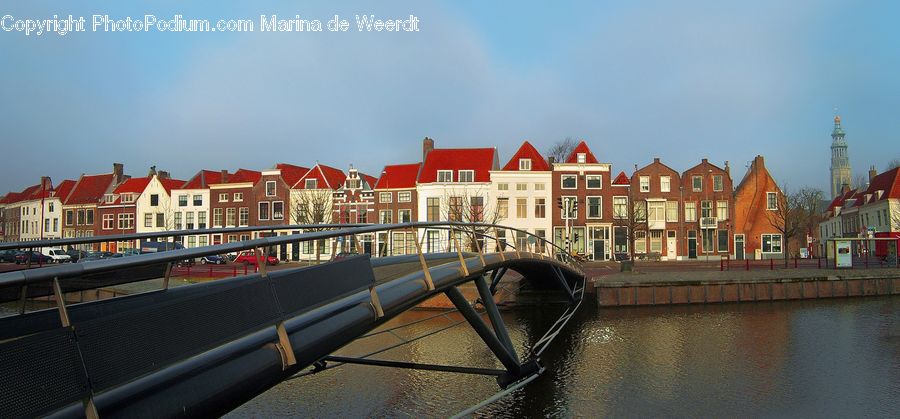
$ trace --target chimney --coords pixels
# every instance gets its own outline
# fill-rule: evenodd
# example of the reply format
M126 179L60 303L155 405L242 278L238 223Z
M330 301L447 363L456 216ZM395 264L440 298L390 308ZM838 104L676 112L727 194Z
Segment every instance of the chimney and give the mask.
M124 175L124 165L121 163L113 163L113 171L114 179L113 181L115 184L119 184L125 180Z
M151 177L157 174L156 168L155 164L154 166L151 166L148 172L148 177Z
M425 137L423 141L423 155L422 160L424 164L424 162L427 156L434 148L434 140L427 137Z
M702 161L702 163L708 163L708 159L707 158L703 158Z
M228 172L226 169L222 169L224 170L221 170L221 183L227 183L228 176Z
M549 156L548 158L548 162L551 169L555 163L555 157L553 156Z
M170 177L170 176L169 172L160 170L158 173L158 178L161 179L169 179Z
M869 170L868 172L869 184L871 185L875 177L877 176L877 172L874 165L872 165Z
M727 176L730 178L730 166L728 161L725 161L724 170Z
M659 162L660 164L660 159L659 157L655 157L653 160L653 162L658 164Z
M841 187L841 195L843 195L849 192L850 191L850 187L849 184L845 183L843 183Z
M52 185L50 177L46 176L42 176L41 179L40 184L43 192L44 191L49 191L52 189Z

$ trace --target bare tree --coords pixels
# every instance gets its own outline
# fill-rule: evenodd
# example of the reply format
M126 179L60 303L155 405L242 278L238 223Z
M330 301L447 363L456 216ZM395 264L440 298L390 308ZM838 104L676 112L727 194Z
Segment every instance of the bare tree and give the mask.
M647 219L647 202L642 200L635 202L632 196L630 187L629 186L627 201L624 210L616 207L614 202L613 215L613 223L614 229L617 227L625 230L625 236L628 248L630 259L634 260L635 254L634 243L638 232L644 232L645 236L648 230Z
M577 141L572 137L567 137L564 139L558 141L551 146L546 152L547 157L552 157L557 162L565 161L577 145Z
M309 225L328 224L332 222L332 191L328 189L306 189L291 194L292 202L291 214L295 224ZM317 262L321 261L322 248L325 240L315 240L315 253ZM320 231L325 229L312 227L305 230L309 231Z
M888 162L886 166L885 171L887 171L900 167L900 158L895 158Z
M509 207L505 209L490 205L487 201L484 191L465 188L465 189L445 191L444 196L441 201L441 216L443 220L467 223L475 223L496 224L506 218L508 214L502 214L502 210L509 211ZM460 244L461 248L466 248L472 251L478 251L480 246L483 250L485 241L483 236L488 234L488 228L473 226L465 231L465 242ZM499 238L499 231L495 231L493 236ZM501 247L499 241L496 246Z
M782 250L785 267L788 263L788 252L790 241L801 234L805 235L814 228L817 223L819 202L821 201L823 194L819 189L806 187L791 193L785 186L776 194L776 209L765 213L771 225L783 235Z
M867 174L859 174L859 173L853 176L853 183L850 187L863 190L868 186L869 179Z

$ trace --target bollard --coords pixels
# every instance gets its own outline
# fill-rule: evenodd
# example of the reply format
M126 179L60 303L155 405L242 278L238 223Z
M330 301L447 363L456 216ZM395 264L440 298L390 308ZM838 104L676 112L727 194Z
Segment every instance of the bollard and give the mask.
M770 259L770 270L774 270L774 259Z
M213 271L211 263L209 266L208 264L209 270L209 276L212 277L213 275Z
M244 265L244 275L247 275L248 273L248 265Z
M798 260L796 259L799 259L795 257L794 260L794 267L795 269L798 268Z
M748 271L750 270L750 266L749 259L745 259L745 270Z
M817 258L817 266L820 270L821 268L821 258Z

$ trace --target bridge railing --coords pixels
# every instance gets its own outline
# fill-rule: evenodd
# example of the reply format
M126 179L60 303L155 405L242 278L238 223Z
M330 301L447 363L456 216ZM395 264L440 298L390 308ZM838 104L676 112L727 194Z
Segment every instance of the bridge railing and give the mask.
M433 250L448 250L456 253L462 262L467 253L477 253L482 262L489 246L494 245L502 257L507 248L519 255L524 252L557 260L581 269L580 262L558 245L524 230L502 225L485 223L437 222L413 222L394 224L331 224L266 226L170 231L106 236L0 243L0 249L29 249L120 241L157 240L203 234L227 234L247 232L268 232L312 230L297 234L276 235L226 243L75 263L45 265L37 269L27 269L0 273L0 302L20 300L22 313L26 298L56 294L70 290L81 290L141 281L163 277L163 288L167 287L174 266L181 261L198 259L203 257L251 250L255 252L256 266L263 272L266 268L266 249L278 246L346 237L354 237L358 253L363 253L359 236L365 234L403 232L415 233L415 253L421 255L427 253L425 243L428 230L446 231L447 247ZM525 237L526 249L521 249L515 238L517 233ZM512 232L512 242L490 232ZM420 260L425 270L427 266L423 256Z

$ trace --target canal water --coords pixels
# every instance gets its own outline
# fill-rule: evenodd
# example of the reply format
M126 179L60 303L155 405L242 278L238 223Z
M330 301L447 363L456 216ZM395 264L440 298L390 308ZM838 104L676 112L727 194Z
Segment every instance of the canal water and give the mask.
M494 417L799 417L900 417L900 297L874 297L868 298L794 301L759 303L594 309L588 301L542 358L547 371L535 381L477 414ZM346 365L283 383L234 410L229 417L274 417L278 416L323 417L427 417L452 415L482 400L499 390L491 377L353 365ZM464 324L379 354L373 358L482 367L501 367L471 329ZM520 354L541 336L560 313L558 309L521 309L503 313ZM375 335L343 349L340 354L361 355L452 324L460 318L438 317L394 332ZM433 316L434 312L408 312L392 324L396 325Z

